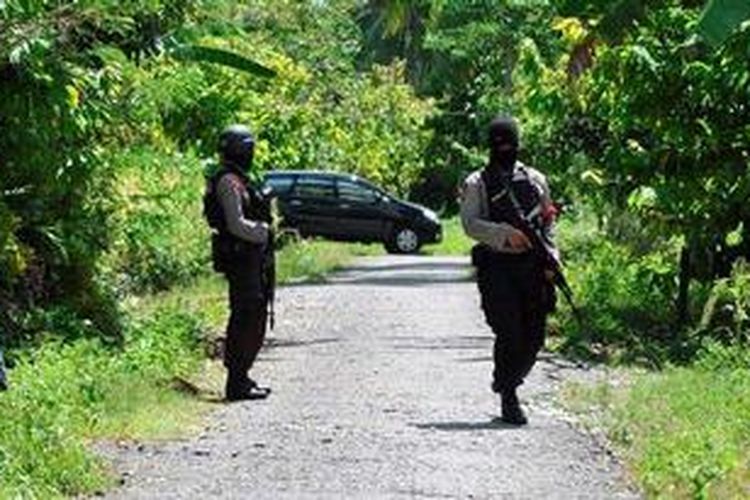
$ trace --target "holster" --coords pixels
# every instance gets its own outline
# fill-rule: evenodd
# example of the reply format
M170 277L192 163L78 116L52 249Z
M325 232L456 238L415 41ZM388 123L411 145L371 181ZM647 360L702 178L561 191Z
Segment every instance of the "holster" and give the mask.
M491 250L485 245L480 243L473 246L471 250L471 261L472 265L478 269L486 266L488 262L491 257Z
M234 266L249 266L255 270L260 271L261 252L260 247L233 237L219 233L213 233L211 239L213 268L216 272L225 273Z

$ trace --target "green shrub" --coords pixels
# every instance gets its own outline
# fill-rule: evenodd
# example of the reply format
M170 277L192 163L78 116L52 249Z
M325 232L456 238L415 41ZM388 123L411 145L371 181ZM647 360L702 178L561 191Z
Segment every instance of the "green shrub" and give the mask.
M744 260L740 260L735 265L730 276L716 281L711 287L703 311L702 317L695 334L721 340L727 343L750 343L750 266Z
M618 355L627 361L640 361L658 365L666 357L668 344L674 339L670 328L676 284L676 249L666 245L644 254L637 254L632 249L636 242L618 243L611 241L604 232L600 231L592 218L576 216L562 221L558 231L566 274L575 294L575 300L582 311L586 323L583 328L575 322L567 306L560 296L559 326L563 337L563 349L582 354Z
M132 292L140 293L166 290L174 285L187 283L204 270L209 259L208 229L202 215L202 193L204 188L203 165L193 153L176 154L153 147L134 147L120 152L113 158L118 181L118 209L113 215L117 229L112 236L112 246L104 261L104 271L111 275L121 293Z
M466 256L470 254L471 249L475 242L465 234L459 218L454 216L453 218L442 220L443 230L443 240L439 244L426 246L423 252L429 255L453 255L457 256L461 255Z
M3 409L3 424L0 428L0 496L34 496L45 497L95 492L110 483L104 464L87 449L89 439L105 436L120 436L143 430L158 424L164 417L164 412L179 411L179 396L171 391L168 384L174 376L187 377L196 370L200 359L200 350L197 345L201 329L195 319L175 309L162 309L151 320L135 320L128 329L124 351L103 347L99 340L83 339L70 343L48 342L36 350L19 353L11 374L12 390L0 395L0 405ZM163 413L159 416L150 414L154 407ZM138 417L145 412L149 417Z

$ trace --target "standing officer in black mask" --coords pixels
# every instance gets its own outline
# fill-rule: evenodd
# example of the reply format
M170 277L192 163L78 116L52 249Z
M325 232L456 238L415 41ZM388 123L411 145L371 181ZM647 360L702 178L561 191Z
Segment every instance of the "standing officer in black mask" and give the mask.
M221 134L218 148L221 160L220 169L207 180L207 188L204 197L204 213L213 231L212 247L215 270L225 274L229 284L230 316L226 331L225 365L228 371L226 386L226 398L230 401L267 398L271 389L259 387L248 375L264 341L268 314L267 306L271 298L273 274L273 259L270 205L268 198L253 186L247 174L252 166L255 142L250 130L240 125L232 125Z
M525 425L527 421L516 394L516 390L533 366L544 341L547 314L554 308L555 297L551 273L532 251L532 242L521 229L520 217L533 221L539 235L555 259L560 259L552 239L552 226L556 213L545 177L539 172L518 162L519 132L515 119L502 117L493 120L489 128L490 162L485 168L468 176L464 184L461 203L461 218L465 233L479 242L472 251L472 260L477 269L477 276L482 306L487 322L496 336L494 351L493 391L501 395L502 420L513 425Z

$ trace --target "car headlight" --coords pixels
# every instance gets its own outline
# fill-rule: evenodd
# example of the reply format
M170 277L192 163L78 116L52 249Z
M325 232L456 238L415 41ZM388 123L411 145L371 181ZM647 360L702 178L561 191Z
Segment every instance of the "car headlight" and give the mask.
M436 223L439 223L439 218L435 212L429 209L424 208L426 209L423 209L423 215L429 220Z

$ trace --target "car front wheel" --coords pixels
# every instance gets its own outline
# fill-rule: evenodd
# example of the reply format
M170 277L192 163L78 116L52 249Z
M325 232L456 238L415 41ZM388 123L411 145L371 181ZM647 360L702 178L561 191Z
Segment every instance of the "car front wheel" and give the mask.
M407 254L412 254L417 252L421 246L421 242L417 233L413 229L406 227L396 229L393 234L389 242L386 243L386 248L390 253Z

